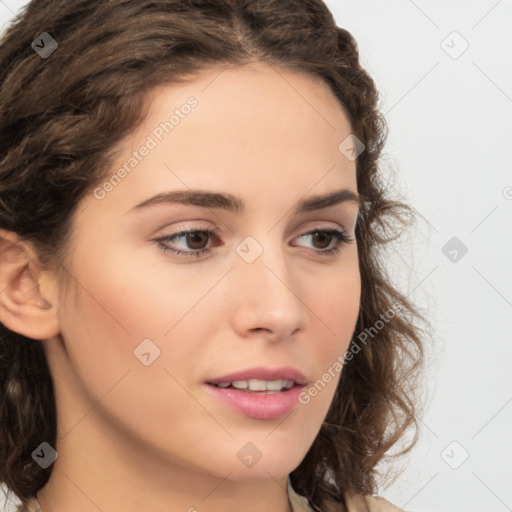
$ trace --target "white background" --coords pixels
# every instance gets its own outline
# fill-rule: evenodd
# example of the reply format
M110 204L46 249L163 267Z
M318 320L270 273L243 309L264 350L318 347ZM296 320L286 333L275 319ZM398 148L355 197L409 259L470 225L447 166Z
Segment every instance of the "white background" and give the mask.
M352 33L358 42L363 66L371 73L381 94L382 108L388 122L389 134L383 165L391 195L414 206L418 218L415 229L393 249L392 272L402 288L421 308L434 328L428 346L424 386L427 406L420 419L420 440L410 455L402 460L403 473L390 487L381 489L380 494L406 510L418 512L498 512L512 510L512 377L512 241L512 0L451 1L401 0L376 1L327 0L338 24ZM0 0L0 32L26 1ZM444 247L454 236L468 248L464 256L458 247Z

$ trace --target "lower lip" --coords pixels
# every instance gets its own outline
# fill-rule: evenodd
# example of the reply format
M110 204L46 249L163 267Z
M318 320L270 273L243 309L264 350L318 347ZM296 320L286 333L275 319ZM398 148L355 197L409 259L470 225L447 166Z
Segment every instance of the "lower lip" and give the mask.
M299 396L304 387L297 385L287 390L282 391L278 393L266 393L260 392L250 393L241 391L231 388L222 388L209 384L205 384L207 390L222 401L243 414L249 417L257 419L277 419L289 413L295 408L299 401Z

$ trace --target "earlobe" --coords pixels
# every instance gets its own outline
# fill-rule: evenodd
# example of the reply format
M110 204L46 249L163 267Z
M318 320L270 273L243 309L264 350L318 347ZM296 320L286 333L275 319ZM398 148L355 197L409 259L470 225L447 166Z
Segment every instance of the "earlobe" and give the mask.
M30 338L42 340L51 338L57 335L60 331L58 322L56 296L50 297L42 295L40 284L43 280L43 275L38 264L37 256L28 243L24 241L14 232L0 229L0 321L4 326L13 331Z

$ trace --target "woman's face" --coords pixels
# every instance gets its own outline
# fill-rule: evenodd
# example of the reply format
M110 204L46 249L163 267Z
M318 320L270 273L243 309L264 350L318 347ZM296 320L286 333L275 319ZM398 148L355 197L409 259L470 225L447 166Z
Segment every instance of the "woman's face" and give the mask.
M204 72L192 81L153 89L150 114L124 143L110 174L80 206L74 224L69 267L71 289L61 292L58 308L61 335L44 342L56 388L59 428L57 449L62 463L74 456L95 464L122 464L140 472L149 459L186 474L192 471L243 481L282 478L298 466L316 437L330 405L340 374L335 364L348 348L359 310L360 278L356 243L339 238L331 230L353 237L359 205L346 192L336 204L307 206L309 200L344 190L357 195L355 161L338 148L351 132L349 121L328 86L305 76L261 64ZM211 386L208 382L226 380L260 389L266 381L299 380L302 373L305 387L272 393ZM320 379L319 391L300 403L297 392L309 390ZM179 193L168 201L149 202L154 196ZM248 374L228 379L223 376L247 370ZM287 382L268 384L281 389ZM212 196L197 199L198 192ZM331 369L331 378L321 377ZM258 374L253 368L269 370Z

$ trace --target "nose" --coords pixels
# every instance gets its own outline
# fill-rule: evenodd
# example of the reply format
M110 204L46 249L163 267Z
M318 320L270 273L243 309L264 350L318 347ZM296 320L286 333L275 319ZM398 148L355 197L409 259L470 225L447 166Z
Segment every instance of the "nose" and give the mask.
M284 250L274 245L267 244L262 253L251 264L239 257L231 277L234 282L232 286L233 293L231 297L233 308L232 321L234 330L242 337L263 337L270 341L276 342L290 338L297 331L305 326L307 297L303 297L305 289L297 275L291 268Z

